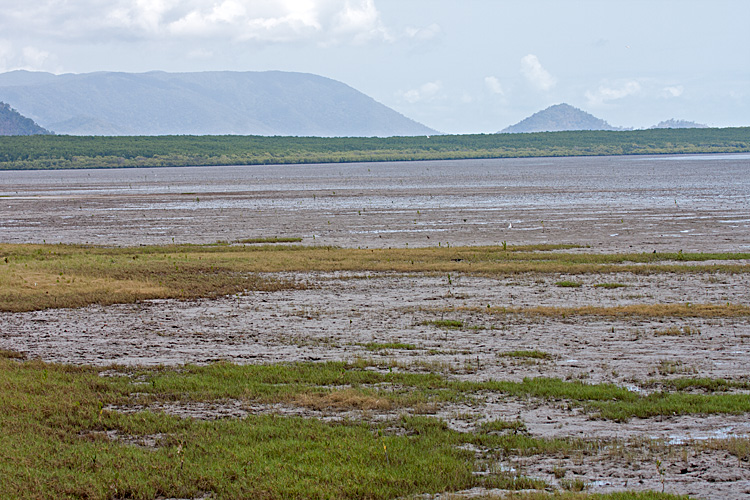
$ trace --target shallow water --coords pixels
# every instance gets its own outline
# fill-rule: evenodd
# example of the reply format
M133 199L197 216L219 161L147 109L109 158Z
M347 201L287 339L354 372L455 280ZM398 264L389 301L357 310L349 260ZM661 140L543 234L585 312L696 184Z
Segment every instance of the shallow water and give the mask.
M266 166L252 166L0 172L0 242L80 242L123 244L187 242L198 243L266 236L301 236L306 243L372 247L445 244L534 243L546 242L581 243L610 250L626 247L670 248L676 238L686 251L714 246L725 250L750 248L750 154L731 155L588 157Z

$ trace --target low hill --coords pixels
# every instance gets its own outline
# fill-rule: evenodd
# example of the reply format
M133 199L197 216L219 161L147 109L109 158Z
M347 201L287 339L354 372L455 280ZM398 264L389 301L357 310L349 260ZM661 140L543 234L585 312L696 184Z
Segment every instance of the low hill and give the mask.
M708 126L704 124L700 124L692 121L669 119L670 120L663 121L650 128L669 128L673 129L682 128L708 128Z
M551 106L534 114L516 124L503 129L500 133L519 133L542 132L571 131L578 130L621 130L608 124L607 122L579 109L564 103Z
M34 121L29 118L25 117L12 108L7 103L0 102L0 135L8 136L13 135L39 135L37 134L47 135L51 134L51 132L37 125Z
M12 103L15 108L44 126L62 134L81 135L219 135L350 136L403 136L436 134L433 130L406 117L341 82L311 74L271 71L267 72L131 73L106 72L56 75L36 72L15 71L0 75L0 100Z

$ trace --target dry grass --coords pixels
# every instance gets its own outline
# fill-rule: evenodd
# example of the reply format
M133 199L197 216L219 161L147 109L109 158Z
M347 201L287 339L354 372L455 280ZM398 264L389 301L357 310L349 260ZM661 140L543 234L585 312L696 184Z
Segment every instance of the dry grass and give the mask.
M359 271L410 273L463 273L495 276L529 272L571 274L625 272L642 274L706 272L747 273L750 266L736 263L718 264L700 264L706 260L736 260L750 258L750 254L586 254L561 252L570 246L482 247L391 249L343 249L339 248L267 245L254 246L206 245L175 245L159 247L111 248L74 245L24 245L0 244L0 311L23 311L59 307L78 307L93 303L110 304L157 298L185 299L220 296L251 290L277 290L302 287L301 284L260 277L259 273ZM675 259L692 262L675 264Z
M392 400L374 395L369 395L353 389L344 389L323 393L306 393L293 395L288 402L294 405L319 411L326 410L346 411L349 410L390 410L394 404Z
M685 325L681 327L676 326L672 326L664 329L658 329L654 331L655 335L660 336L683 336L696 335L700 334L700 330L696 327Z

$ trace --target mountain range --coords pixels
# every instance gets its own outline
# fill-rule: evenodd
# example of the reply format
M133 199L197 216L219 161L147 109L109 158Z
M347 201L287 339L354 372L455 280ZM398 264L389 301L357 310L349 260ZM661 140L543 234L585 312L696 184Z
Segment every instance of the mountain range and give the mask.
M434 130L404 116L345 84L331 79L311 74L273 71L265 72L131 73L105 72L55 75L41 72L14 71L0 74L0 100L7 103L45 128L59 134L82 135L215 135L226 134L251 135L332 136L407 136L437 134Z

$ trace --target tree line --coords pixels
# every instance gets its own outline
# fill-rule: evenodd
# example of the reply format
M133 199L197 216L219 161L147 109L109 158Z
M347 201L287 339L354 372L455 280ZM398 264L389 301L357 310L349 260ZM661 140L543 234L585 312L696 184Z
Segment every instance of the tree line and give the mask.
M741 128L657 129L630 131L579 131L506 134L448 135L378 138L351 137L347 138L238 136L22 136L0 137L0 170L183 166L324 163L521 157L707 153L750 152L750 126Z

